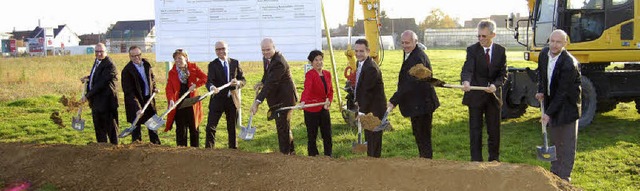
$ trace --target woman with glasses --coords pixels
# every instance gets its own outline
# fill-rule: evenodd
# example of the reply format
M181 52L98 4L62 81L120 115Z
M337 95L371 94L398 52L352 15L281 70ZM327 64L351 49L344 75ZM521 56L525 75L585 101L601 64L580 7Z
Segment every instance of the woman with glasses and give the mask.
M166 96L169 103L169 108L176 104L182 104L180 103L175 103L182 95L189 91L190 87L195 84L196 88L204 85L207 80L207 75L199 69L195 63L189 62L187 53L181 49L177 49L173 54L174 64L173 68L169 71L168 80L166 87ZM198 126L203 118L201 103L197 102L191 106L180 108L180 105L170 112L167 118L165 132L170 131L175 119L176 127L176 144L179 146L187 146L187 129L189 134L190 145L193 147L199 147L199 135ZM186 98L198 96L197 95L196 91L191 91Z

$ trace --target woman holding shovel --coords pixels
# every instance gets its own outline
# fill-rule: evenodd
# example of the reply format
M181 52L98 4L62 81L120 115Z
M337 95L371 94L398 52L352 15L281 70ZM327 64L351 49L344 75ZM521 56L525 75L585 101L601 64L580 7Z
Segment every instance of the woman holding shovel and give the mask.
M170 109L175 104L181 104L179 103L175 103L182 95L190 91L190 86L194 85L197 87L203 86L207 81L207 75L199 69L195 63L188 62L188 56L186 52L181 49L177 49L173 54L174 62L173 68L169 71L168 80L166 87L166 95ZM194 105L170 111L170 112L167 118L165 132L170 131L175 119L176 127L176 144L179 146L187 146L187 128L189 132L190 142L191 147L199 147L199 135L198 126L203 118L201 102L194 103ZM196 91L191 91L187 97L196 97L197 95Z
M333 91L330 72L326 70L323 70L323 53L318 50L314 50L309 53L308 60L311 62L313 69L308 71L305 76L304 87L301 97L300 106L303 106L307 103L315 103L329 101L328 104L322 106L310 107L304 109L304 118L307 129L308 147L308 156L315 156L319 154L317 149L316 140L319 128L323 140L324 154L326 156L332 156L332 138L330 116L329 110L330 104L333 99Z

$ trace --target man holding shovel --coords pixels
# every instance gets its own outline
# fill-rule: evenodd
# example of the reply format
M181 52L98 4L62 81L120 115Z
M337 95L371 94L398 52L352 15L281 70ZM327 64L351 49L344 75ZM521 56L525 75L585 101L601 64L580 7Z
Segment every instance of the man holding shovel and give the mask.
M81 98L81 102L89 101L89 106L91 107L93 120L97 142L107 142L107 138L111 144L118 144L118 111L117 113L118 103L115 81L117 81L117 71L115 65L107 54L106 48L104 44L100 43L95 46L95 56L94 63L89 76L81 77L82 82L87 84L87 93Z
M544 48L540 53L538 61L538 92L535 97L543 104L544 110L542 114L541 123L548 124L551 143L556 146L556 154L557 160L551 162L551 172L563 179L570 181L570 177L573 167L577 143L578 121L580 117L581 107L581 80L580 67L578 61L569 53L565 49L567 42L567 34L561 30L554 30L550 35L548 48Z
M228 57L228 44L222 40L215 43L215 51L218 58L209 63L208 68L208 79L206 85L209 90L218 93L210 97L208 120L205 132L206 132L206 137L205 148L215 148L215 137L217 126L223 112L225 113L227 123L228 139L228 148L237 149L236 132L236 124L238 115L237 110L241 105L234 105L233 96L231 90L235 90L236 87L241 88L246 82L241 68L240 68L238 60L234 59ZM222 90L218 90L217 87L221 87L231 81L230 87Z
M488 20L481 20L477 27L477 34L478 42L466 48L466 59L462 68L461 77L464 93L462 103L468 106L469 116L469 124L470 146L471 161L483 161L482 150L483 121L485 121L487 127L488 141L488 161L499 161L500 135L500 128L502 97L501 88L507 77L505 48L491 40L495 37L496 25L494 21ZM470 86L475 86L488 87L483 91L472 91Z
M136 123L134 131L131 133L132 137L132 142L137 141L142 141L141 128L141 124L143 123L153 116L157 114L155 104L155 100L151 100L150 104L146 110L142 111L143 106L150 100L153 93L157 93L155 78L151 65L146 59L142 58L142 50L137 46L131 46L129 49L129 55L130 61L123 69L121 73L121 81L124 98L127 122L132 123L138 115L142 115ZM161 144L160 140L156 131L148 130L150 142L154 144Z
M404 52L404 59L399 73L397 90L390 99L387 107L389 111L399 104L401 114L406 117L410 117L413 132L419 152L419 157L432 159L432 144L431 140L432 120L433 112L439 107L439 101L433 86L428 82L424 80L420 80L410 75L409 70L415 66L422 65L431 71L431 67L429 59L423 50L417 47L417 36L415 32L409 30L402 32L401 41Z
M288 63L284 57L280 52L276 51L274 43L271 38L264 38L261 43L261 47L264 63L264 73L261 81L262 87L260 92L256 95L256 99L253 104L250 110L251 114L255 114L257 111L260 104L266 99L271 110L275 111L279 108L283 107L294 106L297 101L297 96L295 86L293 82ZM290 127L290 122L291 110L280 111L275 119L277 131L279 147L280 152L284 154L295 154L293 136Z
M378 66L369 55L368 41L365 38L356 40L354 48L357 60L356 78L356 82L354 94L355 102L359 112L367 114L367 113L371 113L378 118L382 119L386 109L386 97L384 91L384 85L381 72ZM370 130L365 130L365 139L367 143L367 156L379 158L381 155L383 130L375 132Z

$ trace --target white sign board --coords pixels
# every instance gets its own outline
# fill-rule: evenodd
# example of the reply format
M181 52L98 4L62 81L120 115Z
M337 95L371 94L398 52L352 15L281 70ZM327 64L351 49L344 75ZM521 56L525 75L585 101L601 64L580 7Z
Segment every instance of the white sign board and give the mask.
M277 50L283 53L287 60L293 60L300 61L305 60L311 50L321 49L321 13L319 0L155 0L155 9L156 45L155 49L157 61L173 61L172 54L176 49L181 48L187 51L190 61L211 61L216 58L215 51L215 42L221 40L226 41L229 45L229 56L244 61L262 61L260 43L263 38L268 37L273 39Z

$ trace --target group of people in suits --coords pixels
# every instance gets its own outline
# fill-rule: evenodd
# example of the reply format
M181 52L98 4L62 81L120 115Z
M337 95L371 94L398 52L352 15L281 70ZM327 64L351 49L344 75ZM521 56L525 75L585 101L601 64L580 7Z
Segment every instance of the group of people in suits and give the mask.
M270 112L274 110L279 149L282 154L295 154L293 137L290 126L291 110L277 111L278 108L324 102L324 105L304 108L305 123L307 127L308 151L309 156L318 155L316 140L319 132L323 141L324 155L332 156L332 139L329 107L333 99L331 73L323 68L324 54L318 50L311 51L308 58L313 68L305 74L304 88L299 103L295 85L286 59L276 48L272 38L264 38L261 43L264 70L261 81L254 86L257 93L250 110L252 115L256 113L263 102L267 101ZM380 68L369 55L369 45L366 39L357 39L354 48L357 63L355 85L352 92L357 112L370 113L381 119L386 111L392 111L397 105L403 117L409 117L420 157L433 158L433 151L431 138L433 114L440 104L433 85L428 81L414 77L409 72L414 66L421 65L432 71L431 63L425 52L417 46L418 39L415 32L409 30L402 32L401 41L404 54L397 81L397 89L388 101L384 91L384 84ZM466 58L460 75L464 93L462 103L468 107L469 121L470 152L472 161L483 161L482 148L483 123L487 126L488 161L499 161L501 107L503 103L502 89L507 77L505 48L494 42L496 23L490 20L483 20L478 24L477 33L478 42L466 48ZM547 109L543 111L541 121L550 127L551 142L558 147L557 161L552 162L551 171L563 179L570 180L576 148L578 119L580 115L580 70L578 61L565 50L567 35L563 30L555 30L550 35L549 46L541 51L538 69L539 89L536 96ZM208 64L207 75L193 63L188 61L188 55L181 48L172 53L175 63L169 74L166 89L166 96L170 106L174 106L181 95L190 92L188 97L197 97L196 91L191 91L190 86L206 86L208 90L217 93L210 98L209 113L206 129L205 148L215 148L217 124L223 112L226 116L229 148L237 149L236 128L239 105L233 101L233 91L243 87L246 83L239 61L228 57L228 44L220 40L215 46L217 58ZM95 51L96 59L90 75L82 78L88 90L81 100L90 103L98 142L118 143L116 135L118 127L117 110L118 104L115 90L116 72L114 64L107 55L104 44L97 44ZM142 122L156 114L155 101L151 102L150 109L142 112L141 108L157 90L154 76L148 61L141 57L141 48L134 46L129 49L130 61L122 71L122 84L128 122L132 122L136 115L142 115ZM175 120L177 145L187 146L187 131L190 135L190 146L199 147L199 124L203 118L201 102L171 111L167 120L165 131L170 131ZM381 157L383 131L364 130L367 144L367 156ZM132 140L141 140L140 121L132 135ZM157 132L149 130L151 143L160 144ZM471 90L473 86L486 87L484 91ZM230 88L219 90L220 85L231 83Z

